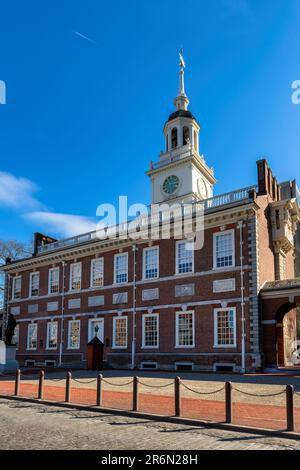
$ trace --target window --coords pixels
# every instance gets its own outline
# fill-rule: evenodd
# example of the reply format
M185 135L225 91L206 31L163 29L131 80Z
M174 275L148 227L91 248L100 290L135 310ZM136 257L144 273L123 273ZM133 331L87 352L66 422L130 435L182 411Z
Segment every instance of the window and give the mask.
M145 248L143 251L143 278L146 279L154 279L159 277L159 251L158 247L154 247L152 248Z
M214 314L214 347L236 347L236 312L235 308L226 308L224 309L215 309Z
M70 290L72 291L81 289L81 263L74 263L70 265Z
M12 300L16 300L21 298L21 276L17 276L13 278L12 293Z
M88 341L91 341L96 335L100 341L104 343L104 321L103 317L98 319L89 319L88 324Z
M68 348L71 349L79 349L80 347L80 320L70 320L68 324Z
M189 128L186 126L184 126L183 129L183 145L189 144L190 142L189 132Z
M91 261L91 287L102 287L103 285L104 262L103 258L98 258Z
M194 312L176 312L176 348L183 347L194 347Z
M39 272L32 272L34 273L30 273L30 281L29 296L31 297L35 297L39 295Z
M59 293L59 268L53 268L49 270L49 281L48 290L49 294Z
M35 350L37 347L37 324L38 323L28 324L27 346L27 349L30 350Z
M234 266L235 262L234 255L234 230L230 230L228 231L214 234L214 268L219 268L230 267Z
M178 143L178 139L177 135L178 135L177 129L176 127L172 129L171 134L171 148L173 149L177 148Z
M47 325L47 343L46 348L49 349L57 349L58 326L58 323L56 322L48 322Z
M113 320L113 348L127 348L127 317L114 317Z
M19 328L20 328L19 324L17 324L14 331L14 335L12 339L12 344L16 346L16 349L18 349L19 341Z
M176 362L175 365L175 370L178 371L193 371L194 369L194 363L184 362Z
M120 283L126 283L128 280L128 253L123 253L125 254L119 254L115 255L114 261L115 263L114 269L114 273L115 279L114 278L115 283L119 284Z
M140 364L140 368L143 369L147 369L151 370L159 368L158 367L158 366L157 362L152 362L149 361L145 362L141 362Z
M159 348L159 314L144 314L142 320L142 348Z
M176 274L190 273L194 271L194 257L193 242L189 241L179 241L176 245Z

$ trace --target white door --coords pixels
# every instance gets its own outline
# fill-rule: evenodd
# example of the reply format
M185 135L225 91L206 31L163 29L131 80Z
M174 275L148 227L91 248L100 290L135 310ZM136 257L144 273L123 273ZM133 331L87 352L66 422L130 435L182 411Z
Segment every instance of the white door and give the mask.
M97 319L89 319L88 338L88 342L91 341L96 335L104 344L104 320L103 318L99 318Z

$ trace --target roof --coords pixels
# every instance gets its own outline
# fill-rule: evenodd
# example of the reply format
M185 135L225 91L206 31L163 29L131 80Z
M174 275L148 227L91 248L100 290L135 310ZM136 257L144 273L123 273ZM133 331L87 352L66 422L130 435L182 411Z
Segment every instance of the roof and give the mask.
M180 109L172 113L169 117L167 122L169 122L179 117L183 117L192 119L196 121L197 122L196 118L193 115L190 111L186 110L184 110Z

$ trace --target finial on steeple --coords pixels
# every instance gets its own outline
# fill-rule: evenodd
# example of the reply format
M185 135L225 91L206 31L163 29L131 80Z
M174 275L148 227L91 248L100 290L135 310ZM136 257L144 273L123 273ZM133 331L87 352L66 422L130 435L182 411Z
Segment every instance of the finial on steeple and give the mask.
M182 47L179 53L180 63L179 62L180 70L180 78L179 91L179 95L182 95L187 96L185 95L184 82L184 74L185 62L183 56L183 49Z
M180 49L179 56L180 61L179 64L180 68L179 85L179 93L177 97L176 96L175 101L174 103L177 110L187 110L187 109L189 102L185 92L184 80L184 76L185 62L183 55L183 48Z

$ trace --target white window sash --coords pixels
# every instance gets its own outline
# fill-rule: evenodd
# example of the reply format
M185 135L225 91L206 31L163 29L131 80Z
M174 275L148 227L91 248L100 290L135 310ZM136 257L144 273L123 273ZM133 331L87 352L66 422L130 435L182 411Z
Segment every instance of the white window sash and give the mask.
M29 293L29 297L37 297L39 294L39 286L40 276L39 272L34 272L30 273L30 280ZM37 290L37 294L35 294L33 293L33 289ZM38 280L36 280L34 282L34 278Z
M179 311L181 312L176 312L176 322L175 328L176 326L175 336L176 334L175 341L175 347L181 349L185 349L194 348L195 346L195 318L194 311ZM188 314L192 316L192 338L193 340L192 345L181 345L179 342L180 338L179 329L179 320L181 315L186 315L184 314Z
M72 291L77 291L81 289L82 277L82 266L81 262L77 263L72 263L70 266L70 281L69 290ZM79 287L77 287L73 288L73 283L77 282L77 278L79 282ZM77 274L75 278L76 270L77 268L78 270L78 276Z
M114 258L114 283L117 284L124 284L128 282L128 253L126 252L127 253L116 254ZM117 271L118 264L117 266L118 261L116 260L124 258L126 260L125 263L125 269L120 272ZM120 275L126 275L126 281L122 281L118 280L118 276L122 276Z
M159 247L150 247L148 248L144 248L143 251L143 280L159 279ZM158 273L154 276L147 276L147 254L151 252L152 251L156 252L156 265L151 269L155 269L157 272Z
M17 345L16 346L16 350L18 350L19 342L19 336L20 328L20 324L17 324L15 328L14 335L12 339L13 340L13 344Z
M179 255L180 245L190 244L194 242L187 240L181 241L183 240L180 240L176 242L176 274L179 275L186 275L190 274L194 272L194 249L190 250L191 252L191 261L192 263L191 270L183 273L180 273L180 264Z
M216 270L227 269L233 267L235 267L235 231L234 229L230 229L222 232L214 232L213 237L213 269ZM221 237L228 234L232 234L231 242L232 256L232 264L224 267L218 267L217 246L217 241L218 237Z
M48 280L48 294L56 294L59 292L59 283L60 272L58 266L57 268L53 268L49 269ZM57 282L54 283L53 281L53 277L54 273L57 273ZM57 285L58 287L54 292L51 292L52 288L55 285Z
M230 307L228 308L222 308L214 309L214 348L219 348L224 349L228 348L232 349L237 347L236 328L236 307ZM229 312L232 311L233 313L233 332L234 342L231 344L220 344L219 342L218 329L218 314L221 312Z
M58 323L56 322L48 322L47 325L47 334L46 349L55 350L57 349L58 345ZM51 346L50 343L51 335L51 328L54 327L56 328L56 343L55 347Z
M27 350L36 350L37 348L37 336L38 328L36 323L32 324L30 324L28 325L27 336ZM36 346L34 347L31 346L32 340L33 337L34 337L35 337ZM34 336L32 333L35 332Z
M80 320L70 320L68 324L68 349L72 350L76 350L80 349L80 329L81 325ZM78 346L72 346L71 343L71 338L72 326L76 324L78 324L78 341L77 339Z
M17 300L21 298L21 289L22 285L21 280L21 276L15 276L14 278L13 276L12 289L12 300ZM16 289L17 285L16 287L17 281L20 284L19 287L18 291L17 290ZM19 291L19 295L17 297L16 295L17 291L18 293Z
M149 349L155 349L159 348L159 314L146 314L142 316L142 348ZM156 318L157 341L156 345L146 345L146 319L148 318Z
M104 259L103 257L101 258L97 258L92 260L91 263L90 282L90 287L93 288L102 287L104 284ZM100 268L100 270L98 272L100 271L101 279L101 281L99 285L97 285L95 284L96 278L94 277L95 271L95 264L96 266L99 262Z
M128 317L126 316L122 316L124 317L113 317L113 349L127 349L128 343ZM118 321L123 321L125 322L126 334L126 344L124 345L118 346L120 345L116 345L116 328Z

